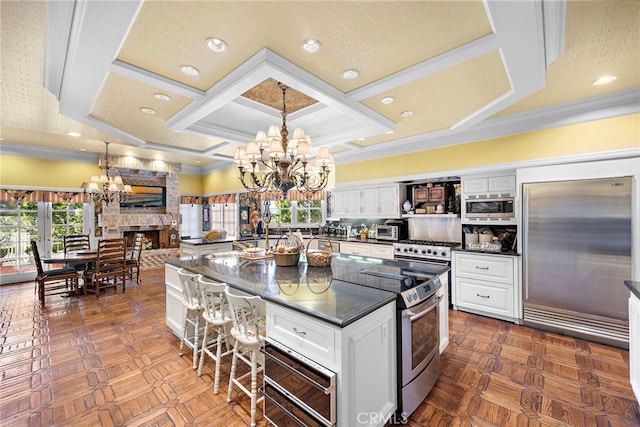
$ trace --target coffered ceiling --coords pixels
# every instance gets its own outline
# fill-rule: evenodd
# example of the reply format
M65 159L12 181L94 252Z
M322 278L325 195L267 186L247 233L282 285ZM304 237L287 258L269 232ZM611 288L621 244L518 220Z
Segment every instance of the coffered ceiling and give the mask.
M314 147L328 146L338 164L516 133L573 122L640 111L640 2L615 0L573 1L550 0L486 1L73 1L1 1L2 119L2 152L58 158L90 158L105 149L101 141L111 141L110 153L182 162L188 171L201 173L231 167L234 151L273 124L281 124L282 94L276 82L287 84L288 131L301 126L312 138ZM311 55L300 48L306 39L318 39L322 48ZM212 51L205 42L213 37L224 41L228 48L222 52ZM602 75L618 76L610 85L592 86L592 82ZM185 65L198 69L199 75L187 75L180 70ZM346 70L359 71L353 80L342 77ZM76 139L66 134L73 131L83 135Z

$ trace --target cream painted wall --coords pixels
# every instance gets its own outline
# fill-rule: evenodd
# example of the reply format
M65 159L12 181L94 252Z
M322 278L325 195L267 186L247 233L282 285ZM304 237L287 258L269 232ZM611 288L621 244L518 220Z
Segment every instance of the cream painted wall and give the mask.
M66 188L73 189L80 188L81 184L93 175L99 175L102 171L97 165L75 162L29 158L7 155L0 155L0 185L5 186L16 186L50 188Z
M336 166L336 180L338 184L384 178L389 178L441 171L457 170L499 163L507 163L604 152L633 148L640 148L640 114L625 116L577 124L482 141L429 150L413 153Z
M619 117L588 122L487 140L372 160L336 166L336 184L399 177L464 169L494 164L556 158L636 148L640 148L640 113ZM5 155L0 155L0 185L35 187L76 188L89 176L97 174L101 171L96 165L81 163L36 159ZM202 176L182 174L178 177L180 194L197 195L243 191L235 167Z
M178 190L180 195L199 195L203 194L202 189L203 178L199 175L179 174L178 181Z

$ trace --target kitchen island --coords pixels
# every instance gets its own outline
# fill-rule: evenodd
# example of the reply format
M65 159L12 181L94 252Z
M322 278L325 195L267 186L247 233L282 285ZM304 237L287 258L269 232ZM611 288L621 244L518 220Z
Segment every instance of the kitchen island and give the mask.
M630 382L637 401L640 402L640 281L626 280L623 282L629 290L629 299L628 303L629 311L629 354L630 376Z
M303 260L295 267L278 267L273 260L248 261L242 258L236 252L200 257L173 258L166 261L167 311L167 325L180 337L184 313L181 302L181 290L177 272L180 267L219 282L227 283L235 292L261 296L266 301L267 336L336 374L336 386L333 394L336 426L368 425L373 426L384 425L393 415L397 405L396 390L396 293L333 279L332 267L310 267Z

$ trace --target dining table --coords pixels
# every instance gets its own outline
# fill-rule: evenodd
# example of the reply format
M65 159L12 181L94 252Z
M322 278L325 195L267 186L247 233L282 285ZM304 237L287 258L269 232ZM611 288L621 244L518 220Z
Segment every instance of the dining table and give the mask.
M69 265L82 264L89 265L97 260L97 250L85 249L87 250L81 250L65 253L55 253L51 256L47 257L42 257L41 260L43 264L62 264ZM75 296L80 295L82 288L78 281L78 289L71 292L70 291L68 296ZM79 279L84 279L84 270L78 270Z

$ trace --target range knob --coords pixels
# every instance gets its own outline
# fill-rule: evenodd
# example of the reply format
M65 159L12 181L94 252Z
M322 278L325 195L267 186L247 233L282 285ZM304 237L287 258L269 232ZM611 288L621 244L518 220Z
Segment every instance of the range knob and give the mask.
M442 251L441 254L442 256L446 256L446 251Z
M405 253L411 251L407 248L404 248L403 250Z
M414 253L418 254L419 250L414 248L413 251Z
M427 251L428 254L431 254L432 252L431 248L430 250L429 248Z
M423 255L427 253L428 252L423 249L421 252Z

